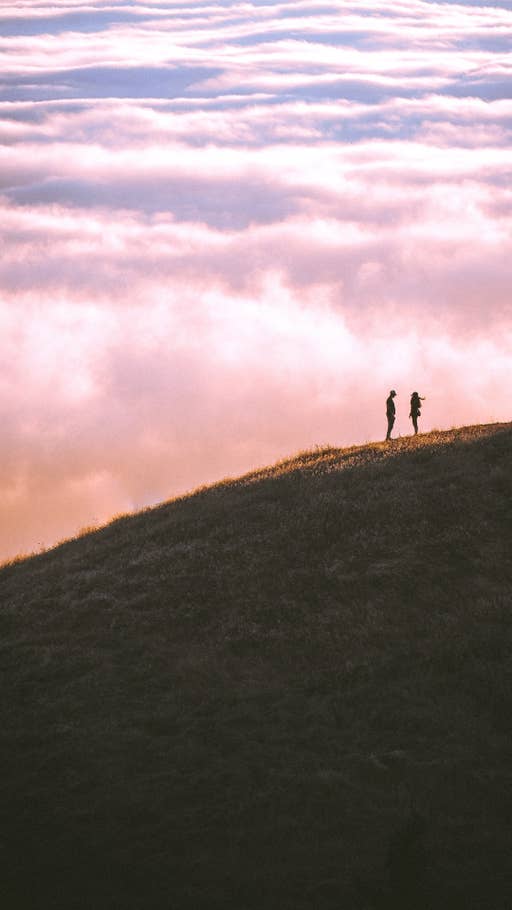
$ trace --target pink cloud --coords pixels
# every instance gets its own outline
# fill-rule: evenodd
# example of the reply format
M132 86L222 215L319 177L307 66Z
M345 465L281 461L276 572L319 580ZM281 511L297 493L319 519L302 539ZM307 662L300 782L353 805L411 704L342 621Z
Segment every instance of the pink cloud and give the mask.
M423 428L509 418L508 384L511 345L512 211L509 188L512 102L500 94L510 70L502 49L512 32L512 14L506 8L403 0L376 0L356 6L342 2L330 13L322 1L256 6L174 5L165 1L131 7L105 3L20 4L0 10L0 20L34 26L34 35L12 32L0 39L0 194L0 329L6 353L0 374L0 416L2 420L0 557L48 544L89 524L317 444L349 444L383 437L383 401L391 385L399 390L398 432L409 433L407 399L414 387L426 395ZM95 37L72 26L76 12L90 17ZM57 35L51 24L64 15L68 24Z

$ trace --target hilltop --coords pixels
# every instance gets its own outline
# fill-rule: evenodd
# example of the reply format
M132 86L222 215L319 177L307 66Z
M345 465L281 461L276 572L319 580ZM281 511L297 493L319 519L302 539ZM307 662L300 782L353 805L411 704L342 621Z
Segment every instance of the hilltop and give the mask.
M134 515L0 571L0 615L2 680L1 771L3 907L194 910L438 910L506 910L512 886L512 744L509 725L512 714L512 547L512 423L464 428L345 449L319 449Z

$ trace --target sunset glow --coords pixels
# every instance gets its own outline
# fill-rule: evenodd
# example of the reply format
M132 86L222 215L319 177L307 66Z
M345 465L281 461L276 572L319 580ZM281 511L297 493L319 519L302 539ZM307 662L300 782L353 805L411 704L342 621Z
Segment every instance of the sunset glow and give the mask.
M396 433L410 434L409 397L414 388L426 398L419 429L510 420L512 243L512 2L395 0L210 3L52 0L3 4L0 11L0 327L2 340L0 560L51 545L82 528L316 445L348 445L385 438L385 400L391 387L398 391Z

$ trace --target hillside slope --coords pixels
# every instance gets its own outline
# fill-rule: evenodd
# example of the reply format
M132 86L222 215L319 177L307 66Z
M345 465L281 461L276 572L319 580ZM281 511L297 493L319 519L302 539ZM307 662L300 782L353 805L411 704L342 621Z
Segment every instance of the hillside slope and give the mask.
M343 450L320 450L115 522L98 531L0 571L0 613L2 681L1 770L3 906L11 908L171 908L175 910L364 910L436 908L498 910L509 906L512 889L512 743L510 733L512 710L512 424L467 428Z

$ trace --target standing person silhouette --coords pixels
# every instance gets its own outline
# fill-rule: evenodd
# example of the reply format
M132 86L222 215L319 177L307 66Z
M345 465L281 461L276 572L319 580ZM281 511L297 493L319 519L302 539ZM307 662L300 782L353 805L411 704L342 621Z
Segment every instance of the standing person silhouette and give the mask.
M394 398L397 394L395 390L391 390L389 395L386 401L386 413L388 426L387 431L386 440L391 440L391 433L394 425L396 412Z
M409 415L412 420L415 436L418 432L418 418L421 413L421 402L425 400L425 399L419 396L418 392L413 392L411 396L410 405L410 415Z

